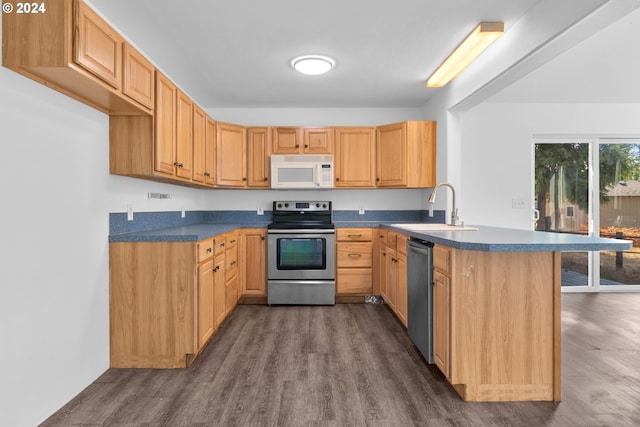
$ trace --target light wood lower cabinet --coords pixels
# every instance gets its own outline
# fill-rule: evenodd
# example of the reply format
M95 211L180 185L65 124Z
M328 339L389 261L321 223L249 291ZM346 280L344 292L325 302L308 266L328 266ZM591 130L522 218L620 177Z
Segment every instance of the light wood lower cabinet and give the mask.
M560 400L560 254L548 252L494 252L461 250L435 245L434 250L434 357L437 365L465 401L501 401Z
M373 291L373 240L374 230L369 228L338 228L336 231L336 264L337 268L336 285L336 293L339 295L370 295Z
M242 295L253 296L266 296L267 291L266 286L266 280L267 276L266 271L266 229L241 229L242 236L241 241L240 259L242 278Z
M379 287L381 296L396 315L403 325L407 327L408 294L407 283L407 270L406 243L408 239L407 235L384 229L378 229L378 235L379 241L378 268L379 272L378 276L380 282Z
M211 338L222 322L237 305L238 296L237 251L237 233L232 231L229 236L223 235L197 242L115 242L110 244L110 366L116 368L177 368L189 366Z

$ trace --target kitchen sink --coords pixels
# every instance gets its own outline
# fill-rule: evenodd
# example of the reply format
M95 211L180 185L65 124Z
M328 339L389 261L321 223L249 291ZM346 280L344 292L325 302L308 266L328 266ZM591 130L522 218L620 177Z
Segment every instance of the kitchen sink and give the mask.
M434 223L401 223L399 224L391 224L391 226L404 229L411 231L417 232L434 231L477 231L478 228L459 225L454 226L446 224Z

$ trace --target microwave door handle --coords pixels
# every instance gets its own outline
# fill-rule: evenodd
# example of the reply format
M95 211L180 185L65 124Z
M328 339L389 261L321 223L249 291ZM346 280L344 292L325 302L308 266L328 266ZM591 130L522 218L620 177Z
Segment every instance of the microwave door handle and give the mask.
M321 167L322 165L318 163L319 164L316 164L315 184L316 186L320 186L321 185L322 173L322 169Z

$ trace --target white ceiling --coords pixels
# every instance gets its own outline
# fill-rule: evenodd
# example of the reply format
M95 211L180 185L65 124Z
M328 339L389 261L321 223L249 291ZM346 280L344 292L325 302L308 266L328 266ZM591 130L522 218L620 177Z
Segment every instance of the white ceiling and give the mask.
M506 31L542 0L235 0L89 0L93 5L195 100L205 108L293 107L422 107L439 89L424 88L426 78L464 37L481 21L504 21ZM334 57L336 68L324 76L304 76L294 71L288 63L295 56L314 53ZM557 12L570 15L581 0L563 0ZM514 84L509 96L520 97L525 95ZM626 27L638 27L637 17ZM548 74L540 74L540 81L550 78Z
M494 102L601 103L640 103L640 8L636 10L572 48L493 96L489 101Z

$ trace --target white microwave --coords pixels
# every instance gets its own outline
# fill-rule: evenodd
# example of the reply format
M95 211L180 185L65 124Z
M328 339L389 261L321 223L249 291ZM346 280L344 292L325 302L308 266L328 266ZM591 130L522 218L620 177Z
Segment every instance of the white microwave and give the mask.
M334 167L332 155L271 155L271 188L276 189L326 189L333 188L333 169Z

